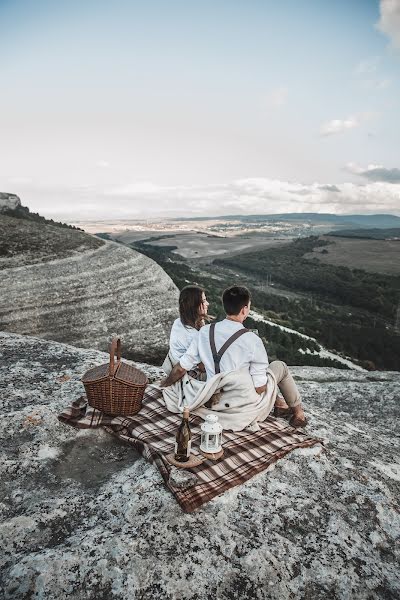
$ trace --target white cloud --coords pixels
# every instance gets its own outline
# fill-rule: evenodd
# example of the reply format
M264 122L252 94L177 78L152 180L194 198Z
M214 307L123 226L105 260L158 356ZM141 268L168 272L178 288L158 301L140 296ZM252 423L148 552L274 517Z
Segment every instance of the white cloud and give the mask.
M320 129L320 134L323 136L327 136L342 133L349 130L359 126L360 124L356 117L352 116L343 119L334 119L323 124Z
M388 36L391 42L394 47L400 49L400 0L380 0L380 18L376 26L381 32Z
M377 70L380 60L380 56L376 56L371 58L360 61L355 70L356 75L369 75L374 74Z
M341 134L345 132L360 126L364 123L376 119L381 115L376 111L364 111L355 115L347 117L346 119L335 119L327 122L321 126L320 131L320 136L328 136L337 134Z
M22 204L46 216L74 222L85 219L99 220L104 219L139 219L184 216L214 216L232 214L269 214L289 212L327 212L337 214L387 212L400 214L400 185L375 179L379 173L373 171L384 168L379 165L369 165L366 170L351 163L346 167L350 172L359 174L367 180L365 184L324 182L308 184L262 178L248 178L220 184L165 187L147 182L134 182L119 186L58 186L41 185L37 181L34 188L28 185L13 189L21 198ZM369 170L369 177L363 173Z
M364 88L368 89L383 90L390 86L392 82L388 77L384 77L380 75L378 67L380 66L381 59L378 55L371 58L360 61L354 71L358 81Z
M386 168L382 165L369 164L366 168L357 165L353 163L348 163L346 166L346 170L353 173L361 176L371 181L382 182L393 184L400 184L400 169L396 168Z
M366 167L362 167L352 162L350 162L346 164L345 169L349 172L356 174L361 174L368 170L371 170L382 167L382 165L379 165L371 164Z
M97 160L96 166L100 168L108 168L110 167L110 163L108 161L104 160L99 160L98 162Z

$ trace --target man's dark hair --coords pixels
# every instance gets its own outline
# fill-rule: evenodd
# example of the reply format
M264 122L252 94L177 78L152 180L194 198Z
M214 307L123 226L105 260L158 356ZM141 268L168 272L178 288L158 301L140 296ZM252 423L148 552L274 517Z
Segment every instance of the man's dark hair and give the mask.
M228 288L223 292L222 299L224 309L227 315L238 315L242 308L248 305L251 299L250 292L246 287L240 286L233 286Z

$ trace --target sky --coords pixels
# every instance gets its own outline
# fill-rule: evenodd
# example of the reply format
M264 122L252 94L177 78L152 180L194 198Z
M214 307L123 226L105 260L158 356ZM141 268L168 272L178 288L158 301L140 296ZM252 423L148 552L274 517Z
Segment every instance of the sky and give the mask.
M102 0L0 0L0 191L18 194L23 204L45 216L67 220L281 213L285 212L400 213L400 0L201 0L106 1Z

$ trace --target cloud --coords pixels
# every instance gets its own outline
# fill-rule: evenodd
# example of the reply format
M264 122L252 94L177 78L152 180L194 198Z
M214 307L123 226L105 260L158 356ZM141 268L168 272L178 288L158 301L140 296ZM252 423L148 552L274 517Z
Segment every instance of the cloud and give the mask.
M400 168L386 168L381 165L368 165L367 168L359 167L353 163L349 163L346 167L347 170L371 181L378 182L384 182L392 184L396 184L400 183Z
M323 136L327 136L341 133L359 126L360 124L358 120L354 117L351 116L345 119L334 119L322 125L319 133Z
M99 160L96 164L97 167L101 168L105 168L105 169L110 167L110 163L108 161L104 160Z
M344 168L347 171L351 173L359 175L368 170L370 170L383 167L380 165L371 164L366 167L362 167L352 162L348 162Z
M261 178L248 178L220 184L163 187L149 182L126 182L122 185L50 186L36 181L34 188L28 184L17 186L12 191L19 195L23 204L46 216L74 222L85 220L145 219L184 216L215 216L233 214L269 214L291 212L307 212L345 214L354 213L400 213L400 186L396 183L374 180L362 174L367 170L353 164L347 169L366 178L366 183L344 183L338 184L318 182L308 184ZM369 170L384 168L378 165L370 165ZM3 183L0 176L0 190Z
M325 184L327 185L320 185L318 189L323 190L331 192L340 193L340 189L335 185Z
M306 184L261 178L249 178L234 181L230 183L205 186L193 186L158 188L157 192L149 191L124 200L123 205L126 211L127 206L140 202L144 211L151 211L155 216L168 214L172 216L205 216L233 214L269 214L285 212L329 212L338 214L399 211L400 193L398 186L387 183L373 182L363 185L348 183L334 185L320 183ZM118 200L112 206L118 207Z
M362 81L362 84L365 88L369 89L382 90L386 89L392 84L392 80L388 78L384 78L386 79L366 79Z
M380 0L380 18L376 26L379 30L389 38L393 46L394 47L400 49L400 0Z
M373 120L379 117L381 113L374 111L365 111L355 114L357 115L350 116L346 119L335 119L328 122L321 126L320 131L320 136L328 136L337 134L341 134L347 131L355 128L360 126L366 122Z
M383 90L388 88L392 84L392 80L387 77L382 77L377 70L380 65L381 59L378 55L371 58L365 59L359 62L354 71L357 79L363 87L369 90Z
M301 189L291 189L288 191L292 194L300 196L307 196L309 193L309 189L307 188L303 188Z
M380 56L376 56L371 58L360 61L355 70L356 75L369 75L373 74L377 71L380 60Z
M400 169L396 168L389 169L383 168L374 168L361 174L372 181L378 181L392 183L400 183Z
M281 87L277 87L267 94L267 105L274 108L278 108L286 104L288 97L288 88L283 86Z

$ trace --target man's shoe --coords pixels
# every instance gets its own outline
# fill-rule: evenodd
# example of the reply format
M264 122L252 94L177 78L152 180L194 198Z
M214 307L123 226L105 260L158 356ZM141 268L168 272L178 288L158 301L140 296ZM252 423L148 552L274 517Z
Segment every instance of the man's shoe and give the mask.
M306 426L308 422L307 418L302 418L294 416L289 420L289 425L295 428L302 428Z
M293 409L290 407L284 407L286 408L275 406L274 409L273 415L278 418L283 416L283 418L291 416L293 413Z

